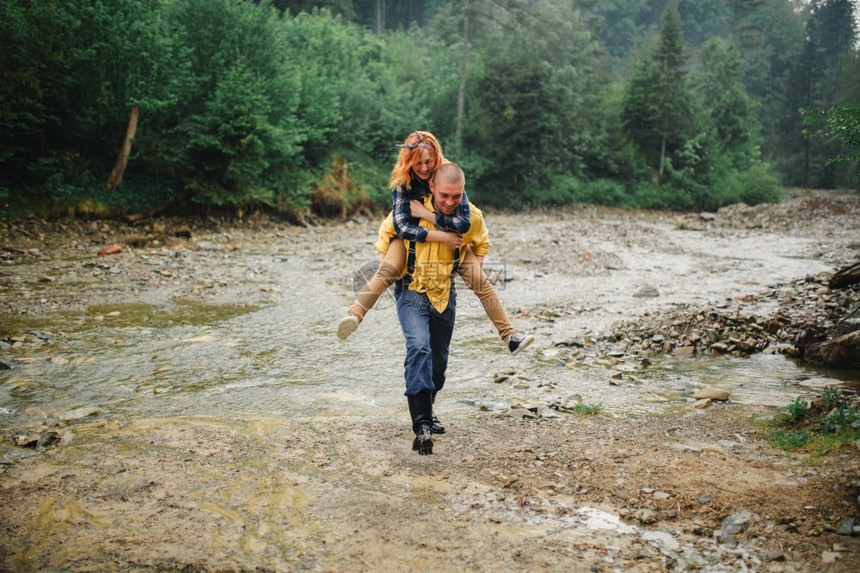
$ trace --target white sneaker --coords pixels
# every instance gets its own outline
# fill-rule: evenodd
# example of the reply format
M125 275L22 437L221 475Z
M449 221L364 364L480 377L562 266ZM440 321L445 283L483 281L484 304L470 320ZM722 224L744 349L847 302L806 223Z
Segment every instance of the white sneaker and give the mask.
M337 337L342 340L346 340L348 336L358 328L359 320L355 315L348 315L340 321L337 331Z

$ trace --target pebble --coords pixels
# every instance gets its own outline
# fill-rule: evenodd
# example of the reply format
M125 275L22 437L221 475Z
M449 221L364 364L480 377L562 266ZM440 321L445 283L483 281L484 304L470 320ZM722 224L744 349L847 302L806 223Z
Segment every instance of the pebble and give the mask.
M854 522L855 522L854 518L850 518L843 523L839 528L836 533L840 535L846 535L848 536L853 535L854 526Z

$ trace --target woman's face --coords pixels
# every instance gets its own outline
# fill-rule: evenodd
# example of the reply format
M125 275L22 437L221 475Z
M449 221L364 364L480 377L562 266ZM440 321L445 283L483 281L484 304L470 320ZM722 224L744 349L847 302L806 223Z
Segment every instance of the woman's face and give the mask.
M419 160L412 167L413 173L423 180L428 180L435 169L435 161L430 151L431 150L421 148L419 156Z

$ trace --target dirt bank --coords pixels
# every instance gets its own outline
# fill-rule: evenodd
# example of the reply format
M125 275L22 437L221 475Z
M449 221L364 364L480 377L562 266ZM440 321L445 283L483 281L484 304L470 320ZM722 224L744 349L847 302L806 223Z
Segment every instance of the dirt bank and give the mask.
M666 338L653 339L654 331L710 309L716 313L772 316L787 302L795 316L834 321L826 313L858 303L858 293L828 294L813 277L814 297L793 282L855 262L860 254L860 198L855 194L803 193L780 205L723 208L715 217L581 207L521 215L486 212L505 297L518 327L538 334L534 350L519 362L492 362L498 371L510 363L525 388L521 404L509 400L513 385L487 381L486 392L507 403L505 408L482 407L455 393L438 408L449 432L438 437L435 456L420 457L411 452L404 404L373 403L362 409L319 414L285 409L290 415L273 417L252 409L230 415L142 416L81 412L71 420L52 419L48 405L27 399L28 384L38 384L38 360L48 359L72 337L52 329L59 316L93 319L99 305L171 299L271 307L298 277L285 278L252 259L277 241L277 255L328 268L367 258L375 222L362 220L297 228L260 218L235 223L216 219L140 221L136 223L26 220L0 222L1 346L1 421L6 437L0 469L0 569L12 571L386 571L410 568L423 571L686 571L856 571L860 563L860 504L860 449L850 446L817 458L776 449L756 419L775 416L774 405L726 401L698 410L689 395L652 414L630 415L610 401L600 414L586 415L548 407L550 393L564 386L564 372L595 372L593 386L626 383L647 358L659 368ZM343 290L349 273L320 274L320 289ZM37 448L22 446L20 436L44 436L52 430L60 440ZM319 345L334 335L288 331L280 345L305 335ZM775 335L761 348L779 352L791 344ZM340 309L329 309L321 324L334 324ZM19 426L29 410L42 425ZM703 344L694 356L721 359ZM784 256L758 257L755 246ZM466 313L466 337L477 331ZM745 353L725 346L726 359ZM116 245L123 253L97 254ZM366 372L368 385L379 373Z

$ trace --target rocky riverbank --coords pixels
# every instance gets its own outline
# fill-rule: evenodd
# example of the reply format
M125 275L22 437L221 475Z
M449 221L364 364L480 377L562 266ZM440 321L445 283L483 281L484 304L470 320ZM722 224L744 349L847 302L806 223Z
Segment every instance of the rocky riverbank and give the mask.
M320 222L297 228L260 215L239 221L210 217L124 221L0 221L0 389L4 455L0 463L3 540L0 544L1 569L223 571L376 571L412 567L456 571L855 571L860 560L860 451L855 444L818 455L776 448L761 421L777 415L776 408L710 393L710 407L698 407L700 384L655 414L625 415L624 406L599 409L587 393L592 387L626 382L639 371L661 368L665 358L719 361L769 352L797 356L805 338L848 328L860 299L857 286L832 290L827 284L834 271L858 260L860 204L857 194L799 193L780 205L732 206L710 215L623 211L582 206L524 214L486 213L493 235L493 256L507 264L505 299L518 327L538 334L534 347L511 363L496 357L467 313L457 367L475 363L486 399L440 401L440 414L448 427L431 456L414 456L403 414L378 398L356 414L344 406L318 415L288 404L280 416L261 413L264 404L224 415L142 416L83 406L60 411L35 397L40 379L94 363L92 344L123 349L123 325L83 341L80 335L120 320L116 310L180 300L209 305L230 316L281 306L292 289L349 292L352 263L369 259L374 221ZM253 341L309 339L305 355L349 358L380 347L359 338L346 347L321 325L335 324L341 308L331 308L305 330L267 331ZM174 362L161 362L143 377L125 373L128 396L165 396L165 407L187 396L158 379ZM201 335L189 327L146 356L152 361L182 345L216 343L226 335L215 329ZM308 378L315 401L336 393L361 401L330 378L349 375L349 365L329 375L321 365L320 380ZM776 251L795 242L803 267L820 269L796 275L793 270L749 250ZM277 370L283 355L264 347L245 372ZM630 395L633 401L647 396L649 379L639 379ZM191 403L224 398L201 389L190 392ZM568 374L581 371L586 384L574 394ZM365 386L379 372L371 369L354 374ZM192 324L174 304L176 328ZM229 340L215 352L228 353L242 341ZM856 404L856 393L845 383L840 392ZM330 296L331 306L346 305L349 296ZM391 327L391 317L379 314L380 331ZM286 277L281 262L296 270Z

